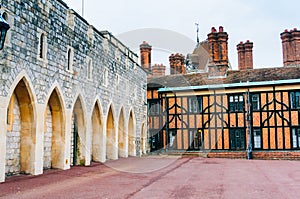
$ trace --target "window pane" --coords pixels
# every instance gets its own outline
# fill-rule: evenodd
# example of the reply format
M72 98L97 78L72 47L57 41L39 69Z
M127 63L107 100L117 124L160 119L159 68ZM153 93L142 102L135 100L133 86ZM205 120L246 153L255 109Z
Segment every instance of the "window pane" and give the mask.
M235 96L230 96L229 99L229 107L230 111L243 111L244 109L244 104L243 95L233 95Z
M299 100L300 97L297 91L295 98L295 107L293 108L299 108L300 107L300 103Z
M240 132L240 141L241 145L240 143L240 149L245 149L245 131L241 129Z
M236 147L236 142L235 139L236 141L235 136L235 132L236 131L232 130L230 132L230 139L231 149L235 149Z
M258 129L254 129L254 133L253 131L254 137L254 148L261 148L261 131Z
M193 99L192 104L192 109L195 114L197 112L197 108L198 104L196 100L197 99Z
M196 113L201 112L202 108L202 98L200 97L196 97L194 98L189 98L189 112L194 113Z
M242 102L243 102L243 96L241 94L239 97L239 101Z
M230 103L230 111L234 111L234 107L233 103Z
M171 148L174 144L175 136L175 132L174 131L170 131L169 134L170 142L170 146Z
M160 111L160 102L158 101L153 101L149 103L149 114L152 115L159 115Z
M252 95L252 109L255 110L259 110L259 98L258 94L254 94L256 95Z
M293 144L293 148L297 148L297 142L296 129L292 129L292 134Z
M239 100L238 96L235 96L234 98L235 102L238 102Z
M244 104L242 103L244 102L240 102L239 105L239 111L243 111Z
M194 138L193 134L194 132L193 131L189 131L189 148L193 147L192 146L193 138Z
M295 93L293 92L290 93L290 98L291 108L296 108L295 105Z
M202 98L201 97L197 97L198 107L197 105L198 111L199 112L203 111L202 110Z

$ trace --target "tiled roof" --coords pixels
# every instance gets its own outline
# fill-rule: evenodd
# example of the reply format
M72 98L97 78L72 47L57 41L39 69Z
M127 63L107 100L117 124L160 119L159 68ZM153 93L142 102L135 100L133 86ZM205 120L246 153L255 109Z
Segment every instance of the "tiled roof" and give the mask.
M194 53L189 56L191 56L191 60L192 64L196 69L201 70L206 70L206 67L209 61L209 51L208 42L206 41L204 42L203 42L192 52Z
M224 84L228 84L246 82L259 82L281 80L300 79L300 67L279 67L277 68L264 68L260 69L236 70L228 70L227 77L225 78L209 78L207 73L199 73L180 75L170 75L162 77L149 79L148 84L148 88L163 87L171 88L172 87L176 87L199 86L209 85Z

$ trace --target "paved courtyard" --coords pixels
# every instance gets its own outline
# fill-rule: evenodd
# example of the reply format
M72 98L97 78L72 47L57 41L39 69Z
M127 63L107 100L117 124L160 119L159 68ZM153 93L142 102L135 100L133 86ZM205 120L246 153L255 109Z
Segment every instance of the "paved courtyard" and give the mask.
M91 166L87 167L74 167L68 171L54 170L45 171L45 174L38 176L19 176L9 177L5 183L0 184L0 198L56 198L106 198L110 199L119 198L193 198L197 199L202 198L270 198L274 199L279 198L299 198L300 194L300 161L275 161L253 160L209 159L197 157L189 157L183 158L175 157L149 156L151 157L121 159L116 161L110 161L105 164L95 163Z

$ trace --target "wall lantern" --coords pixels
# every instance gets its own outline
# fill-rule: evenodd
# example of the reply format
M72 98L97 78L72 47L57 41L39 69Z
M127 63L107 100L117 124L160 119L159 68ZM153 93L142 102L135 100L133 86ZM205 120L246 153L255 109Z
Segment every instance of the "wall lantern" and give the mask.
M0 14L0 50L2 50L4 46L6 34L10 27L9 25L3 17L1 13ZM0 7L1 9L1 4Z

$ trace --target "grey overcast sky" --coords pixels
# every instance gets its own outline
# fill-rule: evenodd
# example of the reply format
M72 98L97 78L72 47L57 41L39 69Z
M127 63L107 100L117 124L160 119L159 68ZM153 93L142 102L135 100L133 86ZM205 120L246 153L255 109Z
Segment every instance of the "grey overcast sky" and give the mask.
M74 9L77 13L82 14L82 1L84 1L84 17L88 22L99 30L107 30L117 37L127 32L143 29L164 29L172 31L185 36L191 40L196 41L196 28L195 23L199 23L200 32L199 33L200 41L205 40L212 26L218 28L221 24L229 35L229 57L233 69L237 69L237 56L236 45L241 41L249 40L254 42L254 68L282 66L282 50L280 37L280 33L287 29L300 28L300 14L299 10L300 4L300 0L211 0L207 1L201 0L110 0L106 1L98 0L64 0L70 8ZM166 60L155 59L155 55L153 55L153 62L161 62L168 64L168 53L164 55ZM132 46L129 41L124 40L119 39L137 53L138 46ZM141 43L143 40L135 42ZM192 51L194 46L190 46ZM184 51L179 53L186 54Z

